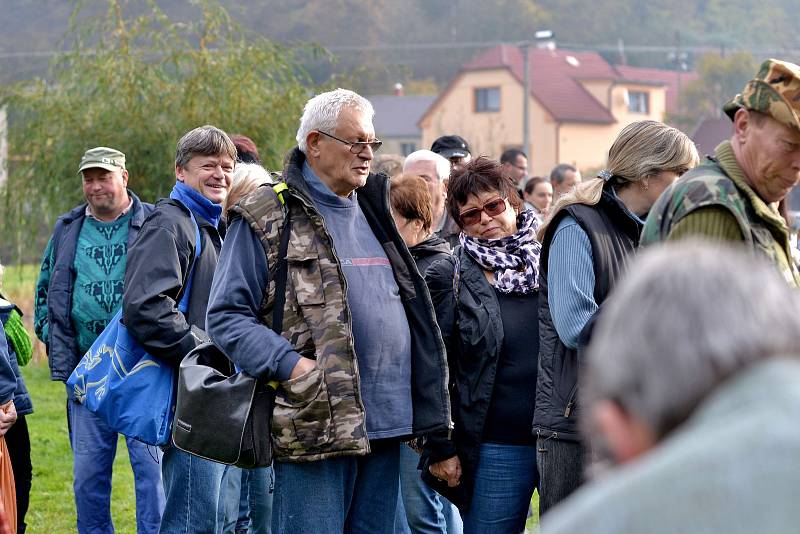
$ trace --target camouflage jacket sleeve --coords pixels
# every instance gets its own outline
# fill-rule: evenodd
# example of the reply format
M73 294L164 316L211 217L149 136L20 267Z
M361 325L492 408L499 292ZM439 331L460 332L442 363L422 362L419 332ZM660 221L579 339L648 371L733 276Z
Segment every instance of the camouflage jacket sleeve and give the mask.
M669 240L675 240L693 237L701 237L717 241L744 241L738 222L731 212L721 207L705 207L693 211L678 221L671 229L667 238Z
M47 340L49 328L47 316L47 298L51 274L53 266L53 243L51 238L48 242L43 255L39 276L36 284L35 295L34 329L37 336L42 342L47 343Z

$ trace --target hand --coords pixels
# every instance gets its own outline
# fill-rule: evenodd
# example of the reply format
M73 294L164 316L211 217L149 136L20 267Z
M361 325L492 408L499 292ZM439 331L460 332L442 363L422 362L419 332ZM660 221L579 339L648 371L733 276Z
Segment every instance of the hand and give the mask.
M0 436L6 435L5 434L17 420L17 413L12 399L0 407Z
M429 470L433 476L440 480L447 482L449 487L455 487L460 484L461 470L460 460L457 455L450 458L431 465L429 466Z
M316 368L316 361L305 357L300 357L300 358L294 367L290 375L289 380L293 379L303 375L311 371Z

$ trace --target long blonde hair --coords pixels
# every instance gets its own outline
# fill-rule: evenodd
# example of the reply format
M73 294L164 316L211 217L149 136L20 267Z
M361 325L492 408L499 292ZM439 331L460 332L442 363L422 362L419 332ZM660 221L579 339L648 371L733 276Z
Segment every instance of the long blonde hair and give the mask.
M670 171L681 174L699 164L699 157L696 147L689 137L679 130L658 121L645 120L631 123L622 130L609 150L607 166L605 170L612 175L617 183L624 187L664 171ZM544 238L548 226L560 210L573 204L596 205L600 200L605 182L604 178L598 177L580 183L557 200L537 235L540 241Z

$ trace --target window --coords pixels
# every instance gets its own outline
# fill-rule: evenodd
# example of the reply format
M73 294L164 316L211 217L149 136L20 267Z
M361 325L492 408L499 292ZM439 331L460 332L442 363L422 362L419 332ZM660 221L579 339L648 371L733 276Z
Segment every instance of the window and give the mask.
M416 145L417 144L413 143L403 142L405 143L401 143L400 148L401 148L401 152L404 157L409 155L417 150Z
M474 90L475 100L475 112L495 112L500 110L500 90L498 86L494 88L478 88Z
M649 93L640 91L628 91L628 108L629 112L634 113L649 114Z

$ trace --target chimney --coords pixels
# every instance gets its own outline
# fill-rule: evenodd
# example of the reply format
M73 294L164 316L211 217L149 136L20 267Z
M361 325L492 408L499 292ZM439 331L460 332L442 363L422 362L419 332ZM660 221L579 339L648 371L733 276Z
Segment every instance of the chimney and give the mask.
M396 96L400 97L404 96L404 88L402 83L399 82L394 85L394 96Z

